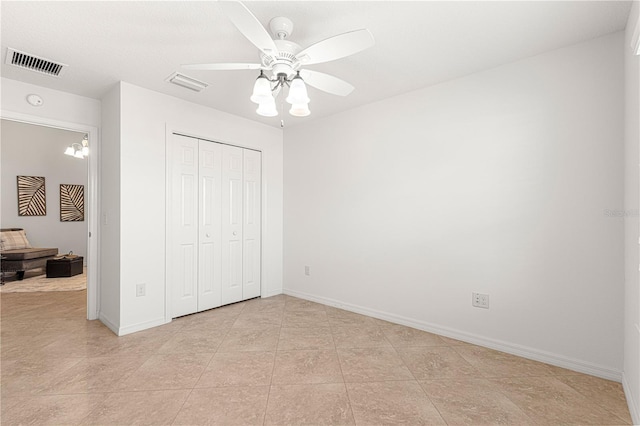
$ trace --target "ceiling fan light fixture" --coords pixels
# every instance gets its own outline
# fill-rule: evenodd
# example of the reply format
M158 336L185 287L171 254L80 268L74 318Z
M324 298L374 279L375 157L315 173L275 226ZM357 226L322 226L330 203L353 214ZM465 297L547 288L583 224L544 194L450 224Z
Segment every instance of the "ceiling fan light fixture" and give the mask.
M65 149L64 154L71 156L76 158L83 159L89 155L88 135L84 135L83 140L79 143L72 143Z
M84 157L88 156L89 154L88 137L89 136L85 135L81 143L82 147L81 152Z
M293 104L289 112L292 116L301 117L305 117L311 114L307 103L302 103L300 104Z
M271 87L271 83L268 78L264 74L262 70L260 74L254 84L253 92L250 98L252 102L259 104L270 101L269 98L273 99Z
M256 111L259 115L267 117L273 117L279 115L276 106L275 99L272 97L269 98L271 99L260 103Z
M307 93L306 86L303 80L298 73L292 80L290 84L289 94L285 100L292 105L307 104L310 100Z

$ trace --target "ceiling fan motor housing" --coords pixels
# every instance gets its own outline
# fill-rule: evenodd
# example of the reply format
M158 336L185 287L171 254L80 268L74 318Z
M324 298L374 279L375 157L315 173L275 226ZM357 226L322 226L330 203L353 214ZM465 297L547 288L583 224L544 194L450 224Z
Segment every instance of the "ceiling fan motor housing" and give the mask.
M281 73L286 73L289 78L295 75L296 71L301 65L296 55L301 49L300 45L288 40L273 40L279 52L272 56L261 53L261 62L265 69L272 69L273 75L277 75Z
M269 26L272 33L275 39L280 40L284 39L290 36L290 35L293 30L293 22L289 19L285 17L276 17L270 20Z

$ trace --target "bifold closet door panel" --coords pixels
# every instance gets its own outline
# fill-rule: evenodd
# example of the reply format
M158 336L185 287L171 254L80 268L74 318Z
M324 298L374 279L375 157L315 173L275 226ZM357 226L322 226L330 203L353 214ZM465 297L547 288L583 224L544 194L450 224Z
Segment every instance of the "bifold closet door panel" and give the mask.
M222 200L221 204L222 226L222 304L234 303L243 299L243 187L242 183L243 177L243 149L222 144Z
M221 244L222 238L221 231L222 169L222 145L202 140L199 143L199 231L198 298L197 309L201 311L220 306L222 302L221 284L222 280L221 261Z
M171 240L170 255L171 269L170 283L173 292L172 305L172 316L176 317L197 312L198 246L198 140L173 134L174 141L173 145L171 179Z
M244 191L243 226L243 299L248 299L260 296L261 292L261 190L261 152L244 149L243 154L243 187Z

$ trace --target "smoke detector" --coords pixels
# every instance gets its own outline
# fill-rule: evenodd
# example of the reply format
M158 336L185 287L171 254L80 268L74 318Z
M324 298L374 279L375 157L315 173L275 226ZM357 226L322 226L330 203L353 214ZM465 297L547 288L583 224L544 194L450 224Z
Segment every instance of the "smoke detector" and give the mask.
M39 95L35 94L29 94L26 98L27 102L31 105L37 107L42 106L44 102L43 99Z

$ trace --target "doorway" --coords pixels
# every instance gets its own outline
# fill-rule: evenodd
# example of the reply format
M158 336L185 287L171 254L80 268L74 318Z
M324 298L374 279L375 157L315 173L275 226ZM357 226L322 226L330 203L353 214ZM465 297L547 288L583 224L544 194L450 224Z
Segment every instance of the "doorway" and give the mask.
M45 269L25 272L30 288L38 291L77 290L80 283L87 286L86 319L98 319L98 300L97 281L98 273L97 250L97 152L97 129L92 127L54 121L35 117L13 116L2 111L2 228L23 228L32 246L57 248L60 255L72 252L77 256L82 256L86 267L83 280L76 275L73 280L59 279L59 289L53 281L58 278L46 279ZM45 193L44 211L37 216L24 216L19 213L18 204L17 176L29 176L43 178ZM82 146L85 136L89 147L89 155L85 158L74 157L64 154L66 148L75 144ZM71 197L82 214L67 215ZM82 206L78 200L83 200Z

